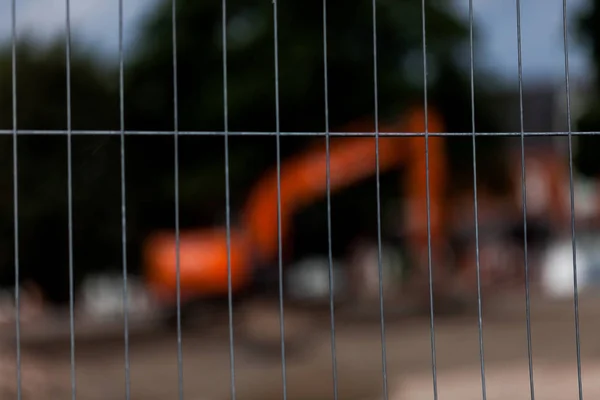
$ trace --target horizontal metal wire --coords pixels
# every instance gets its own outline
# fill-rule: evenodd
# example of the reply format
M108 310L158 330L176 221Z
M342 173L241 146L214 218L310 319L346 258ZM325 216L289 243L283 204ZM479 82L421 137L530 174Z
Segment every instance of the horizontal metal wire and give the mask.
M219 131L144 131L131 130L122 132L118 130L74 130L69 133L78 136L119 136L123 134L130 136L172 136L176 135L183 136L274 136L324 137L328 135L334 137L425 137L425 132L380 132L377 134L373 132L319 132L315 131L307 132L281 132ZM545 137L592 136L600 135L600 131L565 132L561 131L555 132L476 132L474 136L481 137L491 136L514 137L521 137L522 134L527 137ZM24 136L65 135L69 134L68 130L17 130L15 134ZM428 137L472 137L474 132L429 132ZM14 135L16 131L10 130L0 130L0 135Z

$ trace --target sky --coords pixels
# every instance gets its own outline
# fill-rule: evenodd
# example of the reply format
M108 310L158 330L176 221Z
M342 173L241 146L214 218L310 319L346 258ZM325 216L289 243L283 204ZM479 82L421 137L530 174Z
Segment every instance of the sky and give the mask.
M564 79L563 22L562 0L521 0L523 71L525 80ZM493 72L505 80L516 80L518 71L517 60L516 6L514 0L473 0L474 20L481 43L475 50L476 68ZM71 0L71 20L74 34L80 40L109 55L116 55L118 47L118 0ZM65 25L65 0L17 0L17 29L19 34L30 33L43 40L62 31ZM124 35L126 43L130 46L138 20L152 7L156 0L124 0L124 24L126 28ZM571 77L586 77L589 69L585 50L577 46L574 40L570 40L569 58ZM11 28L11 0L0 0L0 40L10 38ZM589 0L568 0L568 14L572 16L585 7ZM468 0L453 0L456 4L456 10L463 18L468 18Z
M564 78L565 70L563 16L563 0L521 0L521 19L522 55L524 79ZM518 76L517 10L515 0L473 0L474 19L480 36L481 44L475 51L476 67L486 68L507 79L516 80ZM587 50L578 45L572 34L569 40L569 63L570 75L574 77L585 77L589 70ZM567 26L569 31L575 30L574 17L589 5L589 0L567 0ZM468 0L456 0L461 14L468 17Z

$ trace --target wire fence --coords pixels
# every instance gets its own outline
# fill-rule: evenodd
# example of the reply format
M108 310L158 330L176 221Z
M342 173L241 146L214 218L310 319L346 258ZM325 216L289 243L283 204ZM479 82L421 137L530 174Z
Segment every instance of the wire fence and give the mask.
M227 36L227 0L222 0L223 89L224 131L179 131L177 58L177 0L172 0L173 86L173 131L130 131L125 129L124 88L123 0L119 0L119 71L120 131L76 130L71 129L71 1L65 0L66 58L67 72L67 130L21 130L17 124L17 88L20 80L17 74L17 0L12 0L12 130L1 130L0 135L13 135L14 243L15 296L17 387L17 399L26 398L22 388L21 367L22 363L20 322L21 318L20 268L19 221L19 183L18 138L22 135L66 135L68 150L68 199L70 306L71 391L73 400L77 399L75 320L74 298L75 294L73 251L72 137L79 135L120 135L121 185L121 214L123 298L128 299L128 281L125 135L173 135L175 218L175 236L177 250L180 244L179 203L179 136L222 136L224 141L226 204L226 218L229 286L228 313L230 356L230 376L231 398L236 399L236 385L234 319L231 273L231 229L229 138L233 136L276 136L277 176L281 179L280 138L284 136L316 136L325 138L327 157L327 215L328 219L331 356L333 368L333 399L338 400L337 354L336 349L336 323L334 301L334 276L332 248L330 167L329 162L330 138L340 136L375 136L375 155L379 165L379 137L424 136L426 161L428 258L431 346L431 368L434 400L439 398L437 369L435 309L433 284L435 279L432 256L429 175L429 136L459 136L472 137L474 224L476 256L481 398L487 397L483 325L479 243L476 138L482 136L512 136L521 138L521 177L523 228L525 233L524 252L528 361L531 400L535 398L534 369L532 350L529 267L527 241L527 193L524 140L526 136L568 136L571 228L573 259L574 301L577 364L578 398L583 399L577 269L573 169L572 135L597 135L598 132L572 132L569 72L569 52L567 34L567 1L563 0L563 20L567 122L568 132L525 132L523 125L523 81L521 39L521 0L516 0L518 51L518 72L521 130L517 132L478 132L475 123L475 97L473 33L474 29L473 0L469 0L470 57L472 132L429 132L428 103L428 80L425 0L421 0L422 10L422 43L425 125L425 132L379 132L377 26L376 0L372 0L374 91L374 132L330 132L328 95L327 40L327 0L323 0L323 44L325 92L324 114L326 123L323 132L281 132L280 125L278 27L278 0L272 0L274 37L273 50L276 109L276 129L272 132L242 132L229 130ZM379 300L383 399L388 400L389 394L385 320L384 316L381 217L380 172L378 167L376 171L377 220L378 232ZM285 347L283 261L281 231L281 188L279 182L277 190L278 201L277 214L280 234L278 243L279 297L283 398L287 398L286 346ZM181 301L179 251L177 251L177 359L179 400L184 398ZM125 399L131 399L131 381L128 304L125 299L123 320L125 392Z

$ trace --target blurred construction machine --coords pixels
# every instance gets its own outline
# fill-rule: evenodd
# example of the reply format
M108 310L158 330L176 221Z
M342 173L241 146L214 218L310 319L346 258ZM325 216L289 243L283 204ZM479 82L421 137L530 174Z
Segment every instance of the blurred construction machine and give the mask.
M373 121L368 118L355 121L337 131L350 134L331 137L329 154L322 143L316 143L306 150L283 161L278 172L275 167L258 180L250 192L237 220L241 222L229 230L225 227L210 227L181 231L178 258L175 234L171 231L158 232L149 237L144 248L145 279L152 291L166 308L174 311L178 292L185 310L191 304L227 306L230 293L237 313L254 299L278 298L281 282L286 305L303 307L329 304L331 288L338 307L357 304L379 296L379 279L382 272L386 298L410 298L418 306L429 307L429 265L433 267L434 295L440 297L439 306L477 294L477 253L479 257L481 283L488 294L506 286L521 287L524 281L523 234L520 146L509 148L508 174L512 183L510 190L502 196L479 188L479 237L476 241L472 189L457 193L450 185L450 171L446 151L446 137L430 135L427 147L424 136L426 112L422 107L412 107L390 124L381 124L377 156ZM328 196L327 169L329 161L329 188L332 195L357 185L380 174L401 170L402 201L394 207L402 212L399 227L394 234L380 234L368 239L359 236L345 254L333 257L331 268L329 254L297 254L290 244L299 212ZM569 174L563 152L550 145L537 144L526 148L529 261L533 280L545 272L553 241L564 238L569 226ZM443 120L433 107L428 108L428 133L444 132ZM391 132L412 132L418 135L385 135ZM372 135L351 135L354 131Z
M447 165L444 137L429 137L429 203L427 196L425 127L425 111L420 107L413 107L390 124L381 124L378 157L375 151L374 122L369 118L352 122L337 132L371 132L370 136L360 135L331 136L329 154L323 145L316 144L300 154L283 161L278 178L276 167L267 172L253 187L240 214L241 225L231 227L229 234L225 227L195 229L180 232L179 245L179 283L177 279L176 237L173 231L157 232L148 238L144 250L145 276L150 287L165 304L174 305L178 288L183 304L201 299L204 303L227 302L229 290L233 292L233 302L245 303L250 295L278 294L279 264L279 244L287 242L293 231L294 218L302 209L327 196L327 163L329 159L330 177L329 187L332 194L375 176L378 164L380 174L403 166L404 208L402 235L410 252L410 258L416 266L414 278L426 283L429 232L434 264L443 265L447 243L444 222ZM329 299L329 263L326 255L318 259L303 259L291 254L283 251L284 295L293 304L307 304ZM357 298L362 284L368 282L367 275L373 274L356 266L356 253L334 261L335 299L340 303ZM428 129L431 133L444 131L441 116L432 108L428 109ZM377 247L375 242L362 247L371 255L367 269L377 274L378 252L368 251ZM401 137L384 134L388 132L412 132L421 134ZM382 254L384 260L400 260L392 254ZM386 279L393 266L384 265ZM449 275L439 267L439 277ZM427 225L428 206L430 218L430 232ZM393 253L393 246L383 246L383 252L390 248Z

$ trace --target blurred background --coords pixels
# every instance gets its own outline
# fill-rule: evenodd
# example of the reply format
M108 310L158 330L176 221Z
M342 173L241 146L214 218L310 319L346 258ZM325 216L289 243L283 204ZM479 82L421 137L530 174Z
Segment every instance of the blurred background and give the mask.
M525 243L528 251L527 266L533 287L544 299L572 297L571 192L573 188L580 288L593 294L599 280L600 162L596 155L597 135L573 135L573 183L570 179L569 139L552 133L600 131L600 88L597 78L600 61L600 0L568 0L569 102L566 87L563 1L531 0L522 3L522 119L517 50L517 16L514 2L474 0L474 100L470 84L469 7L467 0L426 1L427 93L430 131L460 133L452 137L429 139L431 242L428 238L424 138L381 137L381 223L378 227L375 141L374 137L331 137L331 231L329 235L326 178L326 144L324 136L289 134L281 136L281 253L278 248L276 157L276 132L375 132L375 102L380 132L425 132L421 1L377 1L377 100L374 96L372 3L352 0L327 1L327 100L325 90L322 1L287 1L278 3L279 111L277 115L272 1L227 0L227 119L224 106L222 3L218 1L177 0L177 87L179 143L179 208L181 285L186 322L213 312L226 319L229 265L236 308L277 296L279 262L285 271L285 295L303 324L329 311L329 263L333 260L336 298L343 313L354 314L364 306L378 316L378 266L382 266L387 312L428 309L428 245L441 304L458 303L452 310L476 307L476 266L480 264L485 294L505 300L517 293L519 315L524 315ZM72 137L73 265L77 321L121 324L124 261L130 281L130 312L138 319L159 315L160 327L173 322L176 295L175 188L174 137L175 122L171 1L124 1L124 130L140 133L125 137L126 252L123 256L121 208L121 137L94 133L121 130L117 1L77 0L71 3L72 40L70 85L72 130L84 132ZM15 276L13 192L13 79L15 75L18 130L65 131L68 119L64 0L17 0L16 70L12 70L11 1L0 2L0 285L5 288L0 318L12 325ZM18 138L19 263L23 321L38 321L41 314L69 331L64 312L70 301L67 136L43 132ZM520 131L541 133L525 140L528 237L523 239ZM484 133L514 132L513 136L485 135L477 139L478 238L475 233L471 130ZM224 129L236 133L229 136L229 181L231 237L227 239Z

